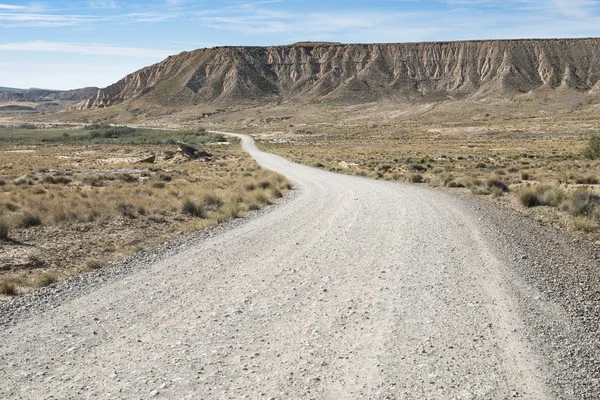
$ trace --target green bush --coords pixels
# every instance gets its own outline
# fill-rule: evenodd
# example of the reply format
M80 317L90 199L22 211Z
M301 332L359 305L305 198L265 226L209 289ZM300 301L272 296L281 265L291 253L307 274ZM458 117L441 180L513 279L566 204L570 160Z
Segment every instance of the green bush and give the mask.
M594 160L600 158L600 138L598 135L594 135L592 136L591 136L588 142L588 146L584 149L582 154L586 158Z

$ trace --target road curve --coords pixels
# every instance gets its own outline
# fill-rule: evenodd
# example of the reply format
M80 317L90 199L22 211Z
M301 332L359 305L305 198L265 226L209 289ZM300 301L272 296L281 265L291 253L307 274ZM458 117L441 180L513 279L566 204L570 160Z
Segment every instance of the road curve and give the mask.
M512 267L515 256L490 239L489 225L457 196L424 188L339 175L292 163L278 156L257 151L250 137L243 136L243 147L263 166L288 176L299 190L293 199L260 216L148 264L119 279L91 287L39 312L30 309L20 321L0 327L0 398L95 398L99 399L134 398L274 398L506 399L514 397L532 399L571 398L589 379L556 381L566 371L557 371L545 343L525 309L522 293L537 294L538 290ZM558 325L571 318L567 310L541 293L536 299L537 323ZM575 322L562 330L572 332Z

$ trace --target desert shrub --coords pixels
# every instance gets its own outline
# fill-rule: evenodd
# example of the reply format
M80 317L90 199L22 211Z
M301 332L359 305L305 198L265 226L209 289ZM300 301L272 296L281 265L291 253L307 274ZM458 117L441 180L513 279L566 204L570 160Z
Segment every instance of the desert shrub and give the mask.
M4 219L0 219L0 241L4 241L8 240L9 232L9 226L8 222Z
M136 217L136 208L133 204L129 203L118 203L117 205L117 209L121 215L128 218L133 219Z
M452 188L464 188L465 186L462 182L453 180L450 180L446 185L447 187Z
M248 210L251 211L256 211L261 209L261 205L255 202L251 202L248 206Z
M4 186L6 185L6 181L2 179L0 179L0 186Z
M595 185L599 183L599 182L597 178L593 176L586 176L582 177L576 177L575 180L577 184L582 184Z
M224 203L222 199L218 196L212 193L208 193L203 196L203 200L202 201L204 206L211 209L216 210L221 207Z
M253 183L249 183L244 185L244 189L247 191L251 191L256 190L256 185Z
M568 209L570 213L574 216L590 216L598 213L600 206L600 196L597 195L587 190L579 190L573 194L570 198L568 202Z
M519 199L522 205L523 205L528 208L535 207L541 205L541 204L536 192L532 190L525 190L519 194Z
M8 211L14 212L19 210L19 206L16 204L10 202L2 204L3 207Z
M577 230L583 231L588 233L591 232L596 231L598 228L598 223L595 219L588 217L583 216L579 216L579 217L574 218L573 223L574 228Z
M419 174L411 174L410 176L409 174L408 181L411 183L423 183L423 176Z
M487 185L492 191L496 189L500 190L503 192L508 192L509 190L508 186L501 180L493 178L492 178L487 181Z
M159 181L154 181L150 183L151 188L162 189L166 187L166 184L163 182Z
M551 185L541 185L536 190L541 205L548 206L557 207L561 204L565 197L565 193L560 187Z
M13 296L17 294L18 293L17 289L17 285L13 280L5 279L1 281L0 282L0 294L8 295L9 296Z
M188 199L186 199L182 204L181 208L181 212L184 214L194 217L199 218L205 218L206 216L203 206L192 201Z
M54 273L47 272L42 274L35 278L35 286L40 287L45 287L51 285L59 281L58 275Z
M23 129L37 129L37 126L33 124L29 123L24 123L20 125L19 124L18 128Z
M488 195L491 193L491 189L489 186L481 184L473 184L475 185L470 185L470 189L473 194L476 195Z
M104 181L102 176L97 175L88 175L90 176L85 176L82 180L84 184L94 187L100 187L104 185Z
M423 172L427 171L427 167L424 166L419 164L414 164L409 167L410 170L419 172Z
M86 261L84 269L88 271L96 270L101 268L108 264L104 261L96 259L91 259L91 260Z
M73 181L69 178L64 176L56 176L46 175L42 180L43 183L54 184L68 184L72 182Z
M318 162L313 165L317 168L325 168L325 165L319 162Z
M533 189L529 189L522 191L519 195L519 199L522 204L528 208L538 206L546 206L559 207L565 198L566 194L560 187L553 185L541 185Z
M21 217L17 222L17 226L23 228L28 228L38 226L42 224L41 218L37 215L30 213L26 213L21 216Z
M592 135L589 140L587 147L584 149L582 154L585 158L592 159L596 159L600 158L600 137L597 135Z
M237 199L233 199L221 206L220 215L218 218L219 222L224 222L239 217L239 205Z
M127 173L122 173L118 175L117 179L118 179L123 182L127 183L131 183L136 182L138 181L137 177Z
M160 173L157 178L165 182L169 182L172 181L173 177L170 175L166 173Z
M260 182L259 182L258 186L263 189L267 189L267 188L271 187L271 182L267 181L262 181Z
M491 194L493 198L497 198L503 196L505 192L500 188L498 187L492 187L491 190Z
M254 193L252 197L254 201L253 202L263 205L266 205L271 204L271 201L264 191L259 191Z
M522 172L521 175L521 179L525 181L530 180L531 178L531 177L530 173L526 172Z

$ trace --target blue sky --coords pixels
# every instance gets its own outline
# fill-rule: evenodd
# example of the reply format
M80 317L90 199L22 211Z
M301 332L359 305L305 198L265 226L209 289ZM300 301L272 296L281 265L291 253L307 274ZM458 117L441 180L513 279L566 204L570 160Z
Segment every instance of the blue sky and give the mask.
M600 0L374 0L370 1L348 0L236 0L214 1L168 0L133 1L107 0L75 1L26 1L0 0L0 86L27 88L34 87L65 89L93 86L103 87L115 82L129 73L185 50L225 45L278 45L310 40L352 43L433 41L488 39L578 37L600 37Z

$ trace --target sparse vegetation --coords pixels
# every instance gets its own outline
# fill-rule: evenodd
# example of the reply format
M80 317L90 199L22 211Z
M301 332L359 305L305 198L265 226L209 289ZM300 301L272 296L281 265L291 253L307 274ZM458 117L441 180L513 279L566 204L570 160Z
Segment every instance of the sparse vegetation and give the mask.
M583 231L589 233L593 232L597 230L599 225L597 220L589 217L580 216L574 218L573 222L575 230Z
M586 158L593 160L600 158L600 136L596 135L592 135L589 140L587 147L584 149L582 154Z
M35 282L36 287L45 287L53 284L59 281L59 277L57 273L53 272L44 272L36 277Z
M182 213L192 217L199 218L205 218L206 214L202 205L195 202L189 199L185 199L181 207Z
M0 220L0 241L4 241L8 240L9 236L9 225L7 221L3 218L1 219Z
M11 296L13 296L17 294L18 293L17 286L16 282L12 279L2 279L4 280L0 280L0 294Z
M584 122L569 116L536 118L534 125L507 115L497 119L476 120L472 109L460 110L450 109L447 105L431 113L409 113L395 119L391 116L395 112L383 106L356 109L357 119L348 120L345 116L346 108L328 109L328 116L312 110L317 117L309 115L303 122L315 127L311 135L280 134L258 142L259 147L308 165L324 165L327 170L377 179L425 184L435 187L442 187L485 198L550 221L566 229L573 229L580 199L570 200L578 190L586 190L600 196L600 137L595 127L599 117L588 114ZM286 132L286 125L273 123L269 128L274 132ZM578 232L591 232L593 238L600 239L600 231L586 229ZM377 114L383 121L374 121L372 113Z
M235 218L272 203L292 187L282 176L260 168L237 144L210 146L211 160L190 161L179 154L177 144L146 144L150 142L164 142L157 130L152 132L145 144L125 144L120 139L132 140L137 135L129 130L116 130L123 138L89 138L90 129L69 129L69 137L64 137L58 129L38 129L25 133L16 128L0 128L0 149L3 159L0 174L3 178L0 187L0 240L4 240L3 246L11 246L11 252L0 252L0 264L12 265L10 269L0 271L0 285L5 285L8 294L13 286L16 292L23 293L82 272L91 271L131 253L193 231ZM220 140L225 138L207 134L201 129L186 134L199 138L196 142ZM32 242L37 246L50 243L42 258L32 254ZM157 154L154 164L140 164L136 161L151 153Z

